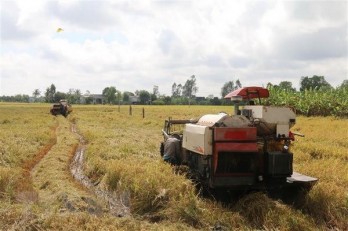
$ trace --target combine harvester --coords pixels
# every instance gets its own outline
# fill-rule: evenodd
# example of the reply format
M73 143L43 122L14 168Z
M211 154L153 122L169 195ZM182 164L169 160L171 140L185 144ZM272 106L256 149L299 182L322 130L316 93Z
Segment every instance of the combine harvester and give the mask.
M246 87L233 91L224 97L231 100L234 104L234 115L230 116L225 113L203 115L198 121L186 120L166 120L163 129L164 140L161 144L161 154L165 160L174 165L188 165L191 176L205 188L233 191L263 190L275 194L286 192L308 192L318 179L293 172L293 154L290 150L290 145L296 135L304 136L290 131L296 121L296 114L291 108L283 107L265 106L261 105L261 98L269 98L269 91L261 87ZM258 101L259 105L255 105L254 99Z
M64 99L63 99L58 102L60 103L57 103L53 104L50 110L50 113L55 116L60 114L67 118L68 114L72 112L72 108L70 104Z

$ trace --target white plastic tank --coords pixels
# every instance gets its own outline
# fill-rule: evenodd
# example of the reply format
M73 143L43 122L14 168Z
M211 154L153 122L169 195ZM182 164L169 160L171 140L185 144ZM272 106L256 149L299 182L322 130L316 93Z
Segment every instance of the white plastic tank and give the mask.
M246 117L241 115L233 116L229 116L228 114L224 113L221 113L217 114L208 114L203 116L198 120L197 125L212 127L237 127L235 128L243 127L247 127L251 123L250 122Z

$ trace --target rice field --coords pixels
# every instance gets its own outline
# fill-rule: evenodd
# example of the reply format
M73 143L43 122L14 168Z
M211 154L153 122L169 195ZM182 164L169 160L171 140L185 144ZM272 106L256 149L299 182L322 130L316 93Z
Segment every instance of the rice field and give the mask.
M14 104L0 103L0 225L3 229L68 230L238 230L336 230L348 230L348 120L331 117L298 117L296 126L291 130L305 134L305 138L297 138L292 147L294 154L294 170L309 175L318 177L319 181L298 206L290 205L268 197L261 192L245 195L234 203L227 205L200 196L192 182L161 160L159 153L159 144L162 140L161 131L165 118L184 119L197 118L206 113L232 112L232 108L227 106L144 106L145 118L141 117L143 106L133 106L132 116L129 115L129 106L89 105L73 105L73 113L66 118L50 116L48 104ZM78 131L87 142L85 151L84 172L96 185L116 193L127 193L130 198L130 216L116 217L109 213L104 203L70 176L69 165L79 142L78 137L71 132L71 124L76 124Z

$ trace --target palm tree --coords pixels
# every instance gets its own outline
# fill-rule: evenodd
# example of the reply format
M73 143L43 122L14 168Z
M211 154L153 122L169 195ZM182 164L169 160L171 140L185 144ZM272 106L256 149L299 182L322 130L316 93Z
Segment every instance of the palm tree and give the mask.
M35 101L35 103L38 97L39 97L41 93L39 89L35 89L32 95L33 95Z

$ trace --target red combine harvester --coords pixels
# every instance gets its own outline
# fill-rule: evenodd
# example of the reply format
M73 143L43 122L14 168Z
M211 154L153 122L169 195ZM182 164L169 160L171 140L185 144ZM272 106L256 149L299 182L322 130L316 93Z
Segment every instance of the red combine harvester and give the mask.
M261 98L269 98L269 91L261 87L246 87L233 91L224 97L230 98L234 104L234 114L231 116L225 113L203 115L198 121L186 120L166 120L163 129L164 140L161 144L161 154L165 160L175 165L188 165L191 175L204 186L213 189L244 190L267 190L274 191L291 188L309 190L318 179L293 172L293 154L290 150L290 144L294 139L294 135L302 135L291 132L290 128L296 123L296 115L292 109L285 107L261 106ZM255 104L254 100L258 101L259 105Z

